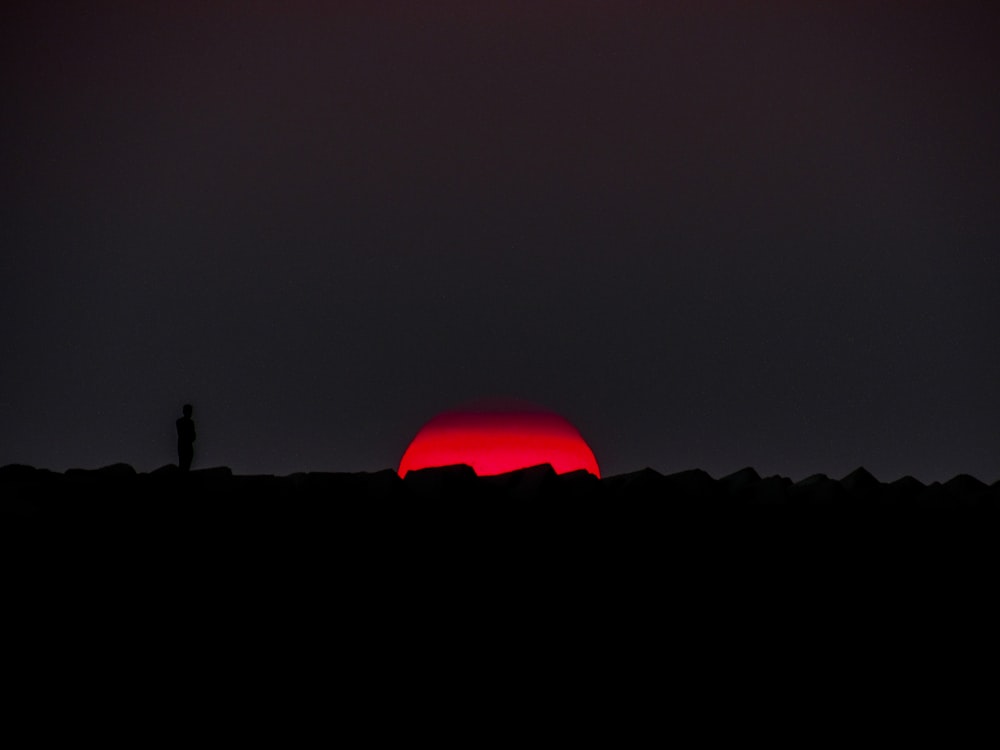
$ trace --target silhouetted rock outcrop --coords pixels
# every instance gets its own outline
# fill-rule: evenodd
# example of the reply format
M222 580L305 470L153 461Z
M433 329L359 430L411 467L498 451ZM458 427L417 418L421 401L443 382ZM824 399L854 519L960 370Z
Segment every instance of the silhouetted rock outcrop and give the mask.
M841 484L846 491L855 493L862 492L872 492L877 490L881 485L878 479L877 479L863 467L859 467L840 480Z
M730 496L739 496L762 480L757 471L751 467L746 467L718 480L724 493Z
M228 467L212 467L201 469L193 470L188 473L188 477L196 481L207 482L215 482L226 481L233 477L233 471Z
M986 484L975 478L967 474L959 474L944 483L943 487L950 494L955 497L960 499L974 501L978 499L981 494L987 492L989 488Z
M812 475L795 484L790 490L789 497L792 502L804 504L830 505L843 501L847 491L841 483L831 479L826 475L821 473Z
M664 477L666 485L672 492L685 498L692 499L709 496L716 494L716 484L708 473L699 469L692 469L671 474Z
M747 467L718 480L719 490L727 502L738 504L779 504L784 502L792 488L792 482L785 477L774 476L763 478L751 467Z
M65 476L74 480L95 481L113 479L130 478L135 476L137 472L132 466L124 463L118 463L95 469L70 468L65 472Z
M889 487L895 492L902 495L915 495L926 488L926 485L910 475L906 475L890 483Z
M11 464L0 467L0 482L6 483L11 482L36 480L41 479L44 475L52 476L56 473L46 469L40 469L29 465L19 464Z
M517 470L509 473L485 477L479 480L483 484L491 488L491 493L515 500L529 500L533 498L554 497L558 495L557 475L550 464L545 464Z
M340 496L372 500L389 500L407 495L404 480L393 469L386 469L376 472L369 472L357 474L340 474L341 478L350 477L346 484L342 484ZM314 480L317 475L309 474L310 480ZM310 487L315 489L316 485L310 483Z
M404 483L408 490L418 497L426 499L460 499L464 497L472 497L479 479L470 465L459 464L459 465L414 470L407 473L404 479Z
M602 480L607 497L638 499L657 497L663 497L667 491L667 484L663 475L648 467L647 467L641 470L608 478Z
M584 470L580 470L557 476L558 487L562 497L571 500L583 499L587 500L596 499L601 490L601 481L594 475Z
M550 533L562 534L572 519L609 524L622 539L642 533L646 544L655 545L666 523L674 530L671 544L684 543L675 533L686 523L702 518L718 520L735 513L744 525L757 508L787 508L822 513L834 508L859 519L880 516L899 517L928 509L956 507L1000 508L1000 482L991 486L964 473L945 482L926 485L908 475L886 485L860 467L839 481L818 473L795 483L782 476L762 477L750 466L716 480L700 469L664 475L650 468L600 479L586 472L557 475L549 465L534 466L499 476L477 477L470 467L462 465L412 471L402 480L394 470L365 473L300 473L289 476L236 475L226 466L181 473L171 464L143 474L122 463L91 470L72 469L62 473L16 464L0 467L0 517L61 524L67 528L140 524L146 528L165 528L176 523L223 530L241 521L323 529L367 519L393 524L403 537L432 517L437 528L469 522L480 510L531 507L530 516L481 516L474 526L483 530L505 518L511 523L540 522ZM614 518L642 519L637 526L614 526Z

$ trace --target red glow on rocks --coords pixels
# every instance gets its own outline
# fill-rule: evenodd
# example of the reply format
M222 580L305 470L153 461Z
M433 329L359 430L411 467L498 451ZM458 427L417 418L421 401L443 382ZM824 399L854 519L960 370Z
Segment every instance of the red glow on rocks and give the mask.
M403 478L410 470L467 463L480 476L495 475L541 464L550 464L558 475L582 469L600 477L599 467L592 451L575 428L565 419L553 413L542 411L473 411L446 412L435 417L420 430L402 457L398 472Z

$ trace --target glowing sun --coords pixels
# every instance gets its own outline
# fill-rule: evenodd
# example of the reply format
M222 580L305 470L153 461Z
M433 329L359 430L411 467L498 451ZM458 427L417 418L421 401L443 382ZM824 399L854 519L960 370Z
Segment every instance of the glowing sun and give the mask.
M576 429L564 418L550 411L519 402L515 404L501 403L475 406L439 414L421 428L403 455L398 472L403 478L410 470L466 463L480 476L495 475L541 464L549 464L559 474L583 469L599 477L600 473L594 454Z

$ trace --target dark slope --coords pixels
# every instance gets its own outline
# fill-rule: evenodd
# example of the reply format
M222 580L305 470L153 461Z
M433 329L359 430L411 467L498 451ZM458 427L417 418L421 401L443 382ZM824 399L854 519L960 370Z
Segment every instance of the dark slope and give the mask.
M359 682L392 673L416 658L430 661L417 670L425 676L446 654L482 674L503 673L513 665L525 684L541 666L569 678L624 664L628 678L612 682L646 686L648 677L673 679L678 694L707 695L723 674L743 680L740 695L757 695L781 662L791 673L833 674L847 658L883 664L890 636L904 657L926 652L925 630L942 618L965 627L976 619L970 610L989 603L997 566L991 561L1000 488L965 478L927 486L911 478L885 484L858 470L839 481L819 474L797 483L746 469L717 480L697 469L666 476L649 469L599 480L587 474L556 475L546 466L480 479L463 466L415 472L402 481L395 472L236 476L223 467L181 475L171 466L145 475L119 465L93 471L52 472L13 465L0 469L0 530L10 578L26 591L9 610L28 623L40 611L58 643L65 628L99 630L95 643L109 637L139 639L136 653L180 643L184 652L214 661L219 643L231 643L241 661L269 648L308 666L324 653Z
M93 470L70 470L62 474L15 464L0 468L0 518L7 532L53 530L84 536L96 533L123 537L169 535L280 540L312 536L347 548L474 544L479 542L544 543L547 537L554 542L641 551L731 544L753 550L764 537L787 544L810 535L835 539L839 528L855 534L934 517L937 511L974 510L979 514L1000 508L1000 481L991 486L963 474L945 483L923 484L910 476L885 484L860 467L838 481L821 474L796 482L780 476L762 477L750 467L716 480L700 469L664 475L650 469L600 479L583 472L557 476L547 464L493 477L478 477L465 465L410 472L404 481L392 469L371 473L303 473L286 476L235 475L225 466L182 474L170 465L149 473L136 473L130 466L119 464Z
M62 473L16 464L0 467L0 512L12 516L52 518L127 507L136 512L160 502L239 502L292 500L331 506L362 503L419 503L475 500L518 502L574 501L579 502L650 501L663 510L686 508L696 512L718 509L736 510L756 506L828 506L907 509L967 505L990 507L1000 503L1000 481L990 485L963 473L944 483L923 484L909 475L890 483L882 482L860 467L838 481L820 473L797 482L781 476L761 477L751 466L716 480L698 469L663 475L650 468L600 479L583 471L558 476L547 464L497 476L479 477L467 466L451 466L410 472L404 481L391 469L370 473L301 473L284 476L262 475L235 475L226 466L181 473L171 464L149 473L139 473L125 463L92 470L72 469Z

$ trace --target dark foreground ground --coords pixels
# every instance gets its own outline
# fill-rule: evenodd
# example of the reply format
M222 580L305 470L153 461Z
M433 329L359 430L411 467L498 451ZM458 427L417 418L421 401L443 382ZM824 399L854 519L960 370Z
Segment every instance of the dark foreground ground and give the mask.
M547 464L498 476L478 477L468 466L451 466L411 472L404 481L392 470L358 473L301 473L285 476L261 475L235 475L226 466L181 473L171 464L149 473L139 473L125 463L92 470L72 469L62 473L17 464L0 467L1 512L9 516L59 518L98 516L106 510L140 511L162 501L182 502L289 501L272 509L276 512L315 512L344 510L346 506L364 502L369 507L418 502L424 504L453 501L553 503L567 501L604 504L643 501L663 512L709 512L768 506L793 508L896 509L1000 505L1000 480L989 485L969 475L959 475L946 482L927 485L909 476L886 483L860 468L837 480L820 473L798 482L779 476L762 477L751 467L717 479L698 469L665 475L649 469L599 479L583 471L557 476Z
M260 538L272 545L315 535L344 547L380 548L391 554L402 547L414 551L436 544L578 544L598 550L661 549L725 545L753 549L765 537L776 543L883 528L886 532L911 522L939 528L941 518L991 515L1000 508L1000 481L989 485L967 474L928 486L911 477L883 483L861 468L838 480L819 474L795 483L781 476L761 477L751 467L717 479L698 469L665 476L650 469L599 479L585 472L557 475L546 464L495 477L477 477L468 466L456 466L412 472L403 480L392 470L369 473L303 473L286 476L235 475L225 466L181 474L174 465L141 474L125 463L92 470L69 470L63 474L16 464L0 468L0 517L8 531L42 531L152 537L158 535Z
M698 470L667 476L648 470L598 480L586 473L558 477L546 466L486 479L461 466L417 472L402 480L393 472L236 477L225 467L180 474L172 466L144 475L120 465L61 474L16 465L0 468L0 553L4 553L6 653L28 664L14 683L32 704L55 685L75 696L89 695L108 704L95 675L120 685L114 714L148 715L148 727L175 726L179 717L211 715L259 733L270 719L285 740L300 724L277 711L287 701L296 715L315 711L338 737L350 725L380 738L394 732L469 739L483 734L563 738L570 732L615 741L696 734L716 738L832 736L871 736L872 720L897 737L902 726L932 734L935 716L951 741L971 723L944 713L945 700L956 700L966 714L993 717L990 691L978 687L996 671L995 606L1000 489L966 476L926 487L912 478L884 484L861 469L839 480L817 476L798 483L745 470L717 480Z
M717 479L698 469L665 476L650 469L599 479L585 472L556 476L548 465L494 477L478 477L464 465L412 472L403 480L394 471L240 476L223 467L182 474L173 466L141 474L125 464L93 470L49 471L22 466L0 467L0 543L17 551L10 569L28 576L51 565L46 585L77 576L76 591L111 581L125 605L136 595L193 597L212 606L238 590L253 602L262 591L300 608L315 606L333 617L374 629L422 627L423 618L472 616L502 623L515 610L524 621L503 626L517 629L567 605L590 623L616 621L616 628L648 627L634 618L685 631L737 633L785 618L813 618L795 627L801 636L841 615L825 604L837 600L866 622L904 591L927 603L933 590L969 604L992 603L1000 571L1000 482L988 485L968 475L927 486L910 477L885 484L861 468L838 480L819 475L797 482L777 476L763 478L750 468ZM954 604L919 615L953 617ZM282 605L271 604L261 618L281 617Z

